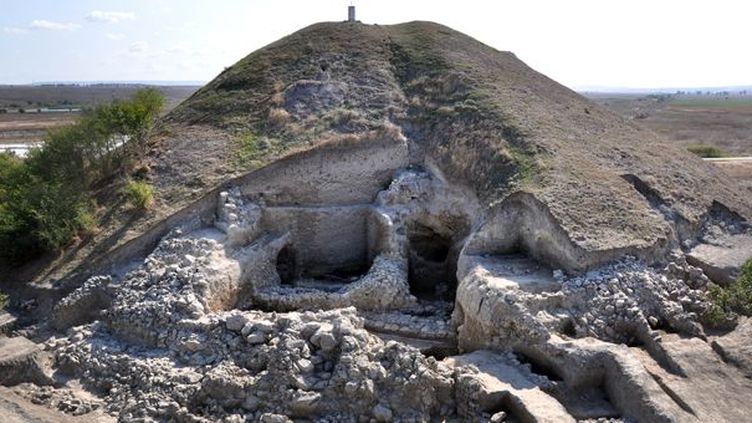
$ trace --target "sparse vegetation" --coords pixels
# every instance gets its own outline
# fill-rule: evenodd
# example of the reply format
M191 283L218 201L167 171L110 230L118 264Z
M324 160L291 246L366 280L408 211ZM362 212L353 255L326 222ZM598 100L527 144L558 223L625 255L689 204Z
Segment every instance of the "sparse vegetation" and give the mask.
M752 258L743 265L741 274L735 283L727 287L723 287L713 284L709 290L709 296L714 305L705 313L705 319L712 324L719 324L732 319L737 315L743 315L748 316L752 315Z
M257 157L260 150L263 150L264 144L259 142L259 137L254 133L250 131L245 131L236 136L236 141L237 145L236 150L236 161L238 166L243 167L249 166Z
M719 148L714 146L702 144L693 144L687 147L687 149L694 154L704 158L718 158L727 157L728 155L726 152Z
M283 126L285 124L291 119L291 115L284 109L280 108L272 108L269 113L269 120L268 118L269 123L277 127Z
M265 136L261 136L251 131L244 131L235 137L236 142L235 157L236 167L243 169L248 169L262 165L265 159L280 154L285 151L286 146L281 140Z
M149 183L142 181L129 180L126 185L124 190L128 203L133 207L140 210L148 209L152 205L154 198L154 189Z
M535 175L539 173L538 163L533 152L526 150L522 148L510 145L507 149L507 152L517 166L518 172L517 178L520 184L525 184L530 182Z
M349 133L368 130L370 122L356 110L340 107L333 109L323 116L323 117L319 123L321 130L326 130L330 129L342 133Z
M11 263L19 263L48 251L53 251L69 243L78 235L91 229L95 224L93 201L89 191L97 184L127 170L133 157L143 149L143 140L164 105L164 98L154 88L138 91L129 101L117 101L88 110L77 123L50 131L43 146L31 150L25 161L8 153L0 154L0 252L0 258Z

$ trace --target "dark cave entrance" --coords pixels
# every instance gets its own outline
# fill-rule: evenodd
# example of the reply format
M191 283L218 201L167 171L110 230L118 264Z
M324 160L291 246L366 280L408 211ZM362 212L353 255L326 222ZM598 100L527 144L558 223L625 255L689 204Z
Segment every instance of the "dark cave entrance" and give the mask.
M281 283L284 285L291 285L297 276L296 271L295 255L294 251L290 245L287 245L281 249L277 256L276 265L276 270L280 278Z
M303 269L301 272L301 277L307 279L312 279L324 281L343 282L353 281L358 279L367 273L371 265L367 260L355 262L338 264L337 266L322 268Z
M411 294L422 300L433 301L454 301L457 286L456 273L456 267L457 253L453 247L453 242L451 237L442 234L431 227L420 223L416 223L408 227L409 255L408 254L409 267L408 280Z
M366 259L337 263L314 263L306 262L301 252L296 250L292 244L288 244L279 251L276 258L275 266L281 285L285 286L315 289L330 292L334 292L359 279L368 272L371 265Z

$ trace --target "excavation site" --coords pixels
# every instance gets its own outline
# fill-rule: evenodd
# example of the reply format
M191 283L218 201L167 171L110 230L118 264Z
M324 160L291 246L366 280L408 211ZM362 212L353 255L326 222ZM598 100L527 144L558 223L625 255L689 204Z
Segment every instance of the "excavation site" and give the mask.
M662 143L659 136L593 103L526 66L511 53L496 50L447 27L423 21L386 26L347 22L315 24L248 55L174 109L156 125L142 161L143 177L155 187L155 206L142 214L115 208L122 218L37 273L20 270L7 278L22 279L0 324L0 407L21 421L226 422L747 422L752 409L752 323L744 314L718 316L711 291L733 287L752 255L752 202L716 168L685 151Z

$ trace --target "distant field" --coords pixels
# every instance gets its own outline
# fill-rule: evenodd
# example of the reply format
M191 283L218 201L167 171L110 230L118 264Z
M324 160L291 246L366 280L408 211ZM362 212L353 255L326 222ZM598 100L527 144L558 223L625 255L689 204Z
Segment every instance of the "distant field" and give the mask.
M713 97L703 96L679 96L671 100L670 104L676 106L699 107L704 107L716 109L736 109L740 108L745 109L752 109L752 96Z
M731 156L752 156L752 96L680 95L652 95L599 93L586 95L595 101L610 108L625 117L634 120L664 136L670 141L686 147L694 145L708 145L720 148Z
M78 115L77 113L8 113L4 114L0 114L0 144L28 143L40 141L49 129L72 123L75 121Z
M49 107L83 107L129 97L143 86L135 85L94 85L86 86L64 85L36 86L28 85L0 85L0 108L17 109L21 108L30 109ZM158 89L165 95L169 109L174 107L197 90L199 86L159 86Z
M74 122L79 117L79 112L36 112L40 109L51 108L82 108L129 97L143 86L133 85L58 86L0 86L0 109L4 109L6 113L0 113L0 149L9 148L10 145L28 144L40 142L49 129ZM165 95L168 110L173 108L197 90L198 86L162 86L157 88ZM25 113L18 113L21 108Z

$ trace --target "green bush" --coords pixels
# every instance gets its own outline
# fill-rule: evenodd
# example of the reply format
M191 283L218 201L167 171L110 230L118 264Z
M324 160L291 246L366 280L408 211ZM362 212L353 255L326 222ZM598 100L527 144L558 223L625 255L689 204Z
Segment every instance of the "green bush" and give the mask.
M720 148L714 146L702 144L694 144L687 147L688 151L692 152L694 154L704 158L719 158L728 157L728 154Z
M96 217L92 212L91 190L98 183L126 171L130 164L131 158L144 150L147 136L164 104L164 99L156 89L145 89L137 92L129 101L118 101L87 110L77 123L49 132L42 147L31 150L25 160L8 153L0 154L0 259L9 263L18 264L48 251L53 251L67 245L78 235L95 227ZM136 207L147 207L153 199L153 189L147 185L133 187L130 194Z
M89 223L82 217L89 213L89 206L85 194L74 185L45 180L34 174L28 166L16 164L5 170L0 178L0 234L0 256L13 263L23 261L41 253L59 248L71 241L75 235ZM2 161L8 161L6 156Z
M128 203L136 209L147 209L153 202L154 194L154 190L152 186L146 182L130 180L125 187L125 193Z
M752 315L752 258L743 265L740 276L735 283L725 288L717 285L711 285L709 292L709 296L713 304L705 315L706 320L713 324L717 324L732 319L737 315L743 315L748 316Z
M26 161L34 168L36 173L50 180L63 180L85 186L124 170L130 165L130 158L143 150L146 136L164 105L164 99L156 89L144 89L137 92L130 100L114 102L87 110L76 124L57 129L49 132L43 148L32 151Z

